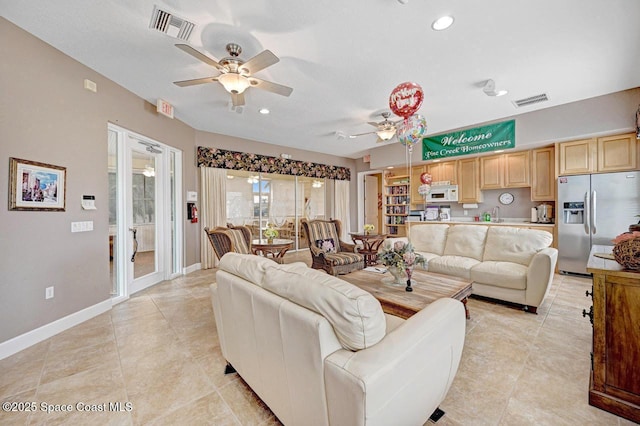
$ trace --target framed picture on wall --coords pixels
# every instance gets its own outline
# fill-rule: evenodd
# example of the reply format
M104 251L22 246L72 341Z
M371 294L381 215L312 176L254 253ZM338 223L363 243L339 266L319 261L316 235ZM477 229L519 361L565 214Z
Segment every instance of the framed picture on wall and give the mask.
M9 182L10 186L9 197L9 210L42 211L65 211L66 181L66 168L53 165L15 158L10 158L9 169L10 173Z

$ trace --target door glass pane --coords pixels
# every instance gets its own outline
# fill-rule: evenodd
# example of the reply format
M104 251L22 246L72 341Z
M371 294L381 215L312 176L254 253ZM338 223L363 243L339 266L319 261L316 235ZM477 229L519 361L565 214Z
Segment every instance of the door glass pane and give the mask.
M135 229L134 251L136 251L133 264L133 275L134 279L147 275L156 271L156 253L155 246L156 236L155 203L156 199L155 190L155 177L156 164L155 157L145 152L134 151L132 153L132 197L133 229Z
M172 258L171 267L171 271L173 275L179 272L180 265L178 253L177 234L176 207L177 203L176 196L176 181L175 177L176 171L176 153L172 151L169 154L169 175L170 207L170 222L171 260Z
M119 295L117 259L117 234L118 222L117 211L118 190L117 179L117 133L112 130L108 130L108 162L109 208L109 245L110 279L112 284L111 295Z

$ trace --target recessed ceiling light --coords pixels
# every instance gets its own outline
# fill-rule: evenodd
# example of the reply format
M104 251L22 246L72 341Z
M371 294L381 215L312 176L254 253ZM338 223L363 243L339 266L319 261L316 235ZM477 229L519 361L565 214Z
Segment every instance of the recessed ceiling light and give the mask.
M270 113L270 110L266 108L261 108L259 111L260 113L265 115Z
M435 20L432 24L432 29L436 31L439 31L444 30L448 28L453 24L454 20L455 19L451 16L446 15L439 18Z

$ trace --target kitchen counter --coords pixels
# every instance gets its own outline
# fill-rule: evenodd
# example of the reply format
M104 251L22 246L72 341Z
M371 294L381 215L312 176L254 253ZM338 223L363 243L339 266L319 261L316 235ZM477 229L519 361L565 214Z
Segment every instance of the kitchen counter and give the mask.
M505 218L503 222L495 222L473 221L472 217L470 219L453 217L451 221L429 221L411 220L414 218L409 218L408 222L412 225L415 224L456 224L479 225L504 226L515 226L548 227L553 227L555 223L541 223L531 222L525 219L511 218Z

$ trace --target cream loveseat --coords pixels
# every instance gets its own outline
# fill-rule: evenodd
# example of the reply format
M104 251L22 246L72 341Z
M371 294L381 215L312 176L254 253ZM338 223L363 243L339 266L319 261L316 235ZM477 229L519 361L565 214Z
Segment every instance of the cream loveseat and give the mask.
M550 247L553 237L550 232L504 226L429 224L411 225L409 236L415 250L427 259L427 271L465 278L473 281L473 294L523 305L526 310L535 313L546 295L552 280L557 260L557 249ZM395 239L390 239L386 244L392 244Z
M222 354L227 361L285 425L423 425L445 397L458 368L465 337L465 315L462 303L453 299L440 299L407 320L384 314L378 301L369 293L324 272L308 268L304 263L280 264L258 256L230 253L223 255L216 275L216 283L211 285L211 297Z

